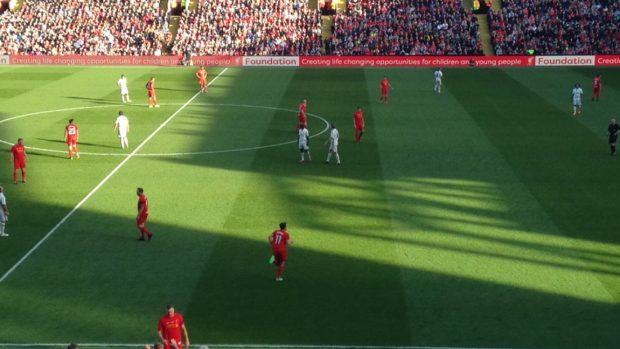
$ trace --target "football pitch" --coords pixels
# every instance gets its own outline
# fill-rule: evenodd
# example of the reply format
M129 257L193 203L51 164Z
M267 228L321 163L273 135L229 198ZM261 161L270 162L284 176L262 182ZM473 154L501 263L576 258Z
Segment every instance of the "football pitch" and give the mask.
M620 348L620 156L611 157L606 138L610 117L620 118L620 70L587 68L445 69L442 94L433 93L432 69L267 69L209 68L209 93L199 94L194 68L114 67L11 67L0 68L0 139L3 152L0 173L11 215L6 227L10 237L0 239L0 342L5 347L54 347L48 343L142 344L155 342L157 321L169 303L184 315L192 344L217 347L290 348L434 347L461 348ZM283 282L275 283L267 236L284 220L294 241ZM307 98L312 161L300 165L295 132L298 104ZM8 149L21 136L29 148L28 183L13 184ZM135 187L143 187L150 203L149 227L155 235L151 242L137 242ZM80 126L80 160L69 160L62 134L70 117ZM339 129L342 165L324 164L330 122ZM129 150L122 150L112 126L120 109L130 118ZM570 91L577 81L585 88L583 116L573 119ZM352 114L358 105L365 111L366 131L362 143L355 143ZM145 82L156 76L160 108L147 109ZM123 106L115 83L121 74L126 74L133 103ZM386 74L394 88L388 105L379 104L379 81ZM601 101L590 102L592 77L599 72L604 76Z

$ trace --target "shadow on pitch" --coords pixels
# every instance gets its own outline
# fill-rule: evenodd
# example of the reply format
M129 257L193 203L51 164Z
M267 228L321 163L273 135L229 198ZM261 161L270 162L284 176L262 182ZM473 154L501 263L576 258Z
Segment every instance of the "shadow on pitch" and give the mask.
M109 148L118 149L118 147L105 144L98 144L83 142L78 142L78 146L81 145L92 146L104 148ZM54 139L40 138L36 138L36 139L47 142L54 143L60 143L65 144L67 143L63 140Z
M65 96L64 98L84 101L96 104L102 104L111 105L120 104L120 100L119 102L115 102L108 100L110 99L98 98L81 97L77 96Z

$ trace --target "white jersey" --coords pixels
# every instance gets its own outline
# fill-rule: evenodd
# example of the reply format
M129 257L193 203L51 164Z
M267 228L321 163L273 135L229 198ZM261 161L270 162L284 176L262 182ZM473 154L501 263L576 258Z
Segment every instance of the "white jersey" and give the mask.
M576 105L580 105L583 93L583 91L580 87L576 87L572 90L572 94L573 104Z
M7 219L6 215L5 215L3 207L7 206L6 205L6 199L3 193L0 193L0 222L5 222Z
M305 128L300 128L298 132L298 143L300 147L307 147L309 136L309 131Z
M123 78L120 78L117 83L120 88L121 92L121 94L128 94L128 91L127 80L124 76Z
M119 115L116 120L116 127L118 131L120 137L126 137L127 134L129 130L129 123L128 118L124 115Z
M438 70L434 72L435 81L437 82L441 82L442 81L443 73L439 70Z
M339 133L337 129L335 128L331 129L330 138L331 145L335 145L336 146L338 145L339 137Z

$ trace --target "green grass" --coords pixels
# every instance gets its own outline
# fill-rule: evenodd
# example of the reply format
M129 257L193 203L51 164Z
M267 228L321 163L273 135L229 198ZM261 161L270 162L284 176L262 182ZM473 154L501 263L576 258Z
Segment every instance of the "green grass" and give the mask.
M210 79L222 73L206 95L200 95L157 133L0 285L0 343L147 343L156 340L156 324L165 304L172 303L185 315L192 343L245 344L362 345L521 348L620 348L620 241L618 227L620 159L609 157L605 130L620 101L620 69L605 69L602 101L590 103L588 88L595 69L446 69L443 94L432 92L432 71L423 69L227 69L211 68ZM28 184L12 185L10 162L0 166L0 183L5 187L11 215L7 228L12 237L0 240L0 274L4 274L125 158L112 129L117 110L124 110L131 122L130 144L133 150L197 92L194 71L184 68L130 68L8 67L0 69L0 139L11 142L22 136L27 146L47 149L30 151ZM299 165L295 143L266 147L295 140L296 105L307 97L310 112L336 124L341 134L341 166L324 164L326 133L311 141L313 162ZM295 241L283 284L274 282L267 236L284 219ZM152 206L149 224L156 237L149 243L135 242L135 187L143 186ZM108 155L83 155L81 160L68 161L61 139L68 118L75 118L81 129L81 151ZM570 91L576 80L586 87L584 114L580 119L571 118ZM358 105L366 111L367 130L363 143L353 142L352 112ZM161 109L146 109L143 85L150 76L157 76ZM134 104L121 106L115 82L121 73L127 75ZM379 79L386 73L395 89L389 106L378 104ZM314 135L327 127L320 118L309 118L309 129ZM1 122L13 116L76 107L88 109L49 112ZM189 155L145 156L165 153L206 153Z

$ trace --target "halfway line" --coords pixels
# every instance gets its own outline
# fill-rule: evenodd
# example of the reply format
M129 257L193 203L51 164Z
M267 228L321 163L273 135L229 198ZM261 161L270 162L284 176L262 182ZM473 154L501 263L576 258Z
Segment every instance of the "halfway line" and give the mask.
M202 93L199 91L186 102L169 117L145 139L120 163L98 184L68 213L36 244L13 266L0 278L0 284L31 255L46 240L66 221L93 195L121 168L148 142L162 129L197 97ZM208 85L210 85L218 79L228 68L224 68Z

